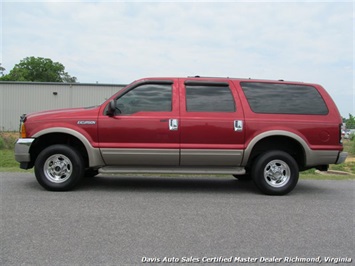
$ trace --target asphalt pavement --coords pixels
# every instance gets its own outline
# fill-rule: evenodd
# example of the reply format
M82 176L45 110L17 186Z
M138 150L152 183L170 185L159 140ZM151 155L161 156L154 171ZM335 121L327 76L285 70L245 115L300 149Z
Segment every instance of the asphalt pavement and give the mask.
M251 182L242 182L230 177L168 177L100 176L93 178L85 179L75 191L67 192L50 192L41 188L32 173L0 173L1 238L0 265L150 265L152 261L157 265L275 265L310 265L318 263L329 264L341 259L348 262L340 265L354 264L354 217L355 181L300 180L294 191L285 196L266 196L260 193Z

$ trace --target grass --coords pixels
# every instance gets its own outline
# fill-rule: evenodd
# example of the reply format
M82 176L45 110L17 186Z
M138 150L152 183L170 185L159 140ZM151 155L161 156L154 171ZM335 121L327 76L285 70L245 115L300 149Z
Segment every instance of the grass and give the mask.
M303 179L336 180L347 180L351 179L355 180L355 139L351 140L344 140L344 151L348 152L349 156L345 163L337 165L330 165L330 170L334 170L346 172L350 173L352 175L340 175L330 174L322 175L316 173L315 169L308 170L300 173L300 178ZM0 172L33 172L33 169L29 170L21 170L19 167L19 163L15 161L14 156L14 146L15 142L18 137L18 132L0 132Z
M335 165L331 165L330 169L333 170L348 172L354 174L355 174L355 161L351 161L341 164Z
M11 150L6 149L2 149L1 151L0 149L0 159L1 157L0 164L0 168L5 168L5 167L9 168L14 167L18 167L19 163L16 162L14 158L14 152Z
M0 132L0 150L8 149L13 150L17 137L18 139L19 133L17 132Z
M316 171L315 169L311 169L300 173L300 179L304 179L305 180L309 179L316 180L355 180L355 174L348 175L336 174L322 174L316 173Z

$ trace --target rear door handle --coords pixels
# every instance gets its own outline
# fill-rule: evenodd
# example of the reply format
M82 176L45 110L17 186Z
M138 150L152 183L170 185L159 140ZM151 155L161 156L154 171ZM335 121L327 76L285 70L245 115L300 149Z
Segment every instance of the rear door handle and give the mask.
M169 119L169 130L176 131L174 130L178 130L178 119Z
M241 120L235 120L234 123L234 131L242 131L243 129L243 121Z

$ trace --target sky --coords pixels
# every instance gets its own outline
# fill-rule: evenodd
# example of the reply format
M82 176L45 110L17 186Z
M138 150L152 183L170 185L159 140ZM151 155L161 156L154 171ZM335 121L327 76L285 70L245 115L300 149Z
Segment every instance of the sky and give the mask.
M14 1L0 0L1 26L0 63L6 70L5 75L21 60L30 56L49 58L64 65L69 75L74 76L82 83L126 84L143 77L190 76L215 76L297 81L321 84L329 93L335 101L342 116L347 118L349 113L355 115L354 58L354 1L228 1L224 2L210 1L42 1Z

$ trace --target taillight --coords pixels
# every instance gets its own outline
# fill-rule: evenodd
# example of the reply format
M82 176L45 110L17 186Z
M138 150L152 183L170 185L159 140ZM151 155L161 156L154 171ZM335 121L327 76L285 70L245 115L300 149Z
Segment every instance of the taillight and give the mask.
M342 133L342 126L344 125L340 124L339 125L339 143L342 144L343 144Z

